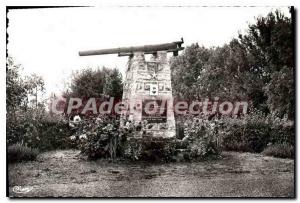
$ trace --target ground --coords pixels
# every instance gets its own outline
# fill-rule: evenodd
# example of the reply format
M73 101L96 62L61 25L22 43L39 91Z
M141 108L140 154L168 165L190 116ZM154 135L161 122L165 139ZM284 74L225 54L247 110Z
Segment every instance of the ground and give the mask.
M62 151L53 151L44 153L39 156L37 161L24 163L11 164L8 166L9 182L9 193L11 197L25 196L30 197L133 197L294 197L294 160L269 157L258 154L231 152L223 152L221 159L200 162L186 163L112 163L105 161L88 161L79 156L79 151L73 150L66 150ZM20 190L16 190L16 185L28 191L20 193Z

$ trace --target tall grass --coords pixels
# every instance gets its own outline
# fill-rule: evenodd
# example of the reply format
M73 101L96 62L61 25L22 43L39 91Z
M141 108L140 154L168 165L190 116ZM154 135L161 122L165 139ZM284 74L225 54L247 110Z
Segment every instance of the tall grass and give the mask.
M7 160L9 163L22 162L27 161L31 161L35 160L39 153L39 151L35 148L31 148L23 145L19 143L15 144L14 144L8 147L7 152Z
M284 158L294 158L294 148L291 144L287 143L280 143L278 144L270 145L266 147L262 154L269 156Z

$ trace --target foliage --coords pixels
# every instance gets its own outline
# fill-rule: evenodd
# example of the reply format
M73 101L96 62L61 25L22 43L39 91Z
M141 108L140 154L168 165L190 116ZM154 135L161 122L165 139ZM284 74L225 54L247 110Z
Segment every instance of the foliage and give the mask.
M226 150L231 150L253 152L261 152L270 144L275 144L288 143L294 146L294 125L288 121L272 116L265 116L260 112L256 111L247 115L240 119L230 118L224 118L221 120L222 124L221 135L221 146Z
M8 113L14 113L19 110L27 110L27 108L33 105L37 108L38 107L42 107L44 104L43 95L45 90L44 87L44 83L43 79L39 76L35 74L29 75L31 76L21 77L20 73L21 69L21 65L15 63L14 59L10 55L7 59L6 74L6 101Z
M70 86L63 94L67 98L72 97L85 98L83 97L89 98L93 97L97 98L101 98L104 94L108 94L108 96L116 96L121 98L122 92L122 78L118 69L110 69L104 67L100 68L95 69L89 68L82 69L79 71L73 73Z
M175 97L182 98L189 100L218 97L222 100L233 101L242 100L249 101L249 105L248 114L243 117L236 118L224 117L211 119L208 126L201 122L195 126L193 117L187 120L190 120L186 132L182 132L184 122L177 118L177 137L181 138L191 133L203 139L208 134L214 138L214 134L210 130L209 125L215 124L216 135L219 139L222 149L231 150L258 152L262 152L268 145L277 146L286 143L294 147L295 126L291 121L294 119L295 102L293 50L292 20L277 10L264 17L257 17L255 23L249 25L245 34L239 34L239 38L231 40L231 42L220 47L205 48L195 44L187 47L181 56L171 59L172 80L173 92ZM200 149L206 149L200 144L204 141L196 141L196 145L189 145L192 150L196 149L194 154L205 154ZM208 132L203 133L202 129ZM203 124L206 128L202 128Z
M65 149L70 147L68 144L67 140L71 133L67 123L62 117L60 120L48 119L44 119L40 121L40 126L41 126L38 130L38 135L39 139L35 139L32 145L36 147L42 151L45 151L57 149Z
M73 72L72 76L71 83L67 90L64 94L65 97L77 97L81 98L86 96L87 97L98 97L103 94L103 90L105 83L105 79L109 71L108 69L103 67L102 69L98 68L95 70L91 69L93 68L88 68L82 69L79 71Z
M45 100L42 98L45 90L43 80L40 76L33 74L29 76L22 77L20 73L20 65L16 65L12 57L7 57L7 71L6 69L7 76L7 100L6 129L7 141L8 145L19 143L27 147L36 148L42 151L66 147L65 141L65 137L68 136L69 131L66 123L62 117L51 115L45 110Z
M290 119L293 119L294 115L295 101L294 79L294 75L292 70L286 66L285 65L282 69L271 74L271 78L269 83L264 88L265 94L268 95L267 104L271 112L283 118L286 114Z
M171 62L171 67L173 94L178 97L182 98L191 99L197 96L197 91L195 91L196 87L196 83L201 73L211 54L211 50L204 48L206 47L201 47L197 44L193 44L186 48L184 52L180 55L171 59L170 64Z
M249 66L249 62L246 51L236 39L233 39L229 44L222 47L214 47L209 49L193 45L186 48L182 55L177 58L172 59L171 63L172 77L172 83L175 97L184 98L188 100L195 99L200 99L206 97L220 97L223 99L247 99L252 92L259 90L258 86L260 83L257 77L247 70ZM197 55L196 59L188 62L183 59L190 58L189 54ZM175 81L183 81L179 83ZM193 52L190 51L191 48Z
M113 160L117 158L124 158L132 160L146 160L150 161L159 160L168 160L172 154L171 150L173 149L172 144L169 140L162 138L143 137L137 136L142 134L142 130L133 125L128 125L121 127L118 118L102 117L83 120L76 124L77 132L73 135L77 137L73 141L78 142L82 153L92 159L103 158L109 158Z
M120 72L116 68L111 71L111 72L107 77L105 83L104 89L103 91L105 95L110 95L108 96L116 98L121 99L122 97L123 91L122 76Z
M125 143L125 149L124 153L125 157L130 159L131 160L157 161L172 161L175 154L175 144L174 139L159 137L152 137L147 136L143 137L137 137L139 138L132 137L128 139Z
M291 18L284 16L279 10L270 13L265 17L258 17L255 24L249 25L248 34L239 36L241 44L243 45L249 54L249 58L252 58L251 66L257 70L257 73L263 82L264 95L268 98L266 103L272 113L276 113L279 117L283 117L285 114L288 115L289 119L293 119L294 109L295 104L294 97L294 82L293 72L294 68L293 59L293 46L292 23Z
M136 160L157 161L159 160L170 161L175 152L174 141L173 139L158 137L143 136L143 129L140 125L135 125L129 121L123 120L123 122L127 124L121 127L118 119L109 117L97 117L99 118L87 119L81 121L76 124L77 132L72 137L73 141L79 143L80 148L82 153L92 159L103 158L109 158L112 160L119 158L123 158L136 161Z
M26 98L27 92L24 81L23 80L19 75L20 69L20 65L15 64L15 63L12 57L8 57L7 59L6 74L6 103L7 109L8 111L12 111L23 103Z
M218 97L224 100L235 100L240 99L252 102L250 107L264 112L275 114L282 119L286 114L291 121L294 116L295 98L294 79L293 46L292 23L290 18L286 17L278 11L269 13L266 17L258 17L255 23L249 25L247 32L239 35L238 39L234 39L229 43L221 47L204 48L195 43L187 47L181 55L171 59L172 81L174 97L183 98L187 100Z
M125 132L119 128L119 120L115 118L105 117L98 118L88 119L80 121L77 125L82 126L78 128L77 136L80 143L80 148L82 153L93 159L100 158L106 158L110 157L113 161L117 157L117 153L119 149L120 149L118 145L122 142Z
M185 122L184 133L185 137L181 140L186 143L190 158L193 158L202 159L209 156L219 154L218 143L218 123L214 121L210 121L206 118L202 117L194 117L193 119L189 118Z
M187 149L190 151L184 154L189 156L190 159L197 157L202 158L208 155L218 154L220 150L228 150L248 152L261 152L268 148L268 146L280 146L284 143L290 146L294 146L295 138L295 128L293 123L287 119L282 119L274 115L270 114L267 116L260 111L254 111L242 117L238 118L233 118L228 116L208 118L203 115L196 117L183 116L177 119L177 128L179 123L184 129L184 133L176 136L183 138L180 144L175 148L180 149ZM293 152L292 154L289 157L293 156Z
M43 78L42 77L35 74L31 74L30 76L26 76L25 79L25 84L27 91L27 102L29 102L25 105L29 106L33 106L36 108L40 107L44 107L44 102L42 97L43 97L45 91L44 82Z
M227 121L224 125L225 127L223 131L222 138L222 147L226 150L244 151L249 152L261 152L267 145L269 141L270 134L270 126L262 120L250 119L252 120L238 120L232 119Z
M7 159L9 163L20 162L27 161L31 161L35 160L39 153L39 151L35 148L31 148L23 145L19 143L11 145L7 149Z
M294 158L294 146L288 143L284 142L283 143L273 144L268 145L264 150L262 153L263 154L268 156L272 156L282 158Z
M285 143L290 145L295 146L295 124L292 122L286 119L275 118L272 116L271 116L267 118L269 124L270 123L271 124L270 137L269 144L271 144L275 145Z
M66 140L70 135L70 131L67 123L64 118L58 116L50 115L46 112L40 109L29 109L25 112L21 111L18 112L18 117L16 118L14 123L10 122L10 117L7 117L7 141L9 145L17 143L21 143L26 146L34 148L38 148L41 152L42 151L57 149L63 149L68 147Z

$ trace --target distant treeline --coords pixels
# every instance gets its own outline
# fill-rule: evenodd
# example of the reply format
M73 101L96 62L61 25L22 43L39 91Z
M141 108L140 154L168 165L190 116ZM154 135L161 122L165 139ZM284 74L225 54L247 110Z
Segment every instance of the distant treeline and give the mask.
M171 59L172 80L173 92L175 97L192 100L206 97L211 98L218 97L223 100L238 100L251 101L251 107L267 114L271 113L282 118L286 116L289 120L294 118L295 100L293 50L293 38L292 21L291 17L284 16L279 10L270 13L265 17L257 17L255 24L249 24L246 34L239 34L238 38L233 39L227 44L221 47L216 47L208 48L194 44L187 47L181 55Z

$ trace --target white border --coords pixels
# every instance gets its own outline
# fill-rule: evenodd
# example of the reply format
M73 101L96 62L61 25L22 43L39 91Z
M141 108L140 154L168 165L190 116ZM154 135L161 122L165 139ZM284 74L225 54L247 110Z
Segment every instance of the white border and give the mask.
M185 1L175 0L155 0L151 1L139 0L129 0L125 1L117 0L106 1L86 0L79 0L75 1L69 0L45 0L41 1L35 0L29 0L25 1L17 0L5 0L0 3L1 7L0 12L1 19L0 21L1 39L0 44L1 50L0 59L1 63L0 76L0 114L0 122L1 126L0 131L0 141L1 145L0 150L2 167L1 168L0 180L1 202L5 202L12 201L5 197L6 195L6 157L5 159L6 151L5 145L6 141L6 136L5 127L6 123L5 119L6 109L5 99L6 91L5 73L6 53L6 38L5 34L6 26L5 20L6 16L6 6L77 6L121 6L160 6L295 6L296 9L299 8L299 1L293 0L274 0L270 1L266 0L245 0L241 1L227 0L204 0L200 1L194 0ZM121 201L119 200L98 199L98 201L110 202ZM65 200L61 199L57 199L58 202L65 201L70 202L76 199ZM297 149L299 146L299 138L297 138ZM210 200L201 199L202 202L212 201ZM299 184L298 186L296 195L299 194ZM175 201L171 199L170 200L158 200L160 201ZM299 101L297 97L297 105L299 108ZM299 50L297 53L297 58L299 58ZM297 73L297 78L299 78L299 70ZM299 126L299 118L297 121L297 126ZM297 23L298 19L299 13L298 13L296 21ZM157 200L146 200L149 201L159 201ZM296 89L299 90L298 83ZM297 51L299 48L297 42ZM299 169L297 175L297 178L299 175ZM41 200L44 201L52 201L50 200ZM128 202L132 200L124 200ZM27 199L26 202L31 201ZM82 201L89 201L88 199ZM213 200L214 202L220 200Z

